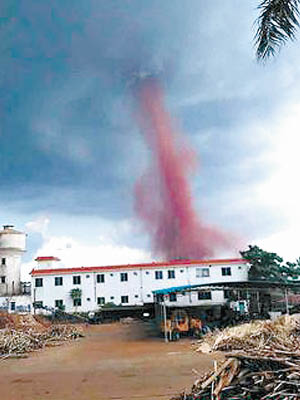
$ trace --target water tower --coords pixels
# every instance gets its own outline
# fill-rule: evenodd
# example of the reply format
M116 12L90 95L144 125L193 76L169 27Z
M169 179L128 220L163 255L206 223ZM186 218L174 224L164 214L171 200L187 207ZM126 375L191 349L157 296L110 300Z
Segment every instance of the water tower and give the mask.
M10 296L20 294L21 288L20 280L21 264L21 259L25 249L26 234L15 230L13 225L4 225L2 230L0 230L0 296Z

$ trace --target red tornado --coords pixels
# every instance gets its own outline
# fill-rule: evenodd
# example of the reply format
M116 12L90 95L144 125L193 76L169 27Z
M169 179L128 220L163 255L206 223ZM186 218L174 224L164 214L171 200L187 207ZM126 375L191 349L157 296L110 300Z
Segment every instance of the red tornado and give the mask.
M136 202L135 206L137 214L143 221L147 230L151 236L153 255L170 260L175 259L200 259L215 256L218 251L231 247L231 238L219 230L204 224L195 211L188 176L195 159L194 152L176 144L176 139L178 135L173 132L171 118L164 104L163 92L157 80L153 78L141 81L136 92L138 103L138 119L146 140L152 152L152 164L148 171L140 179L135 186Z

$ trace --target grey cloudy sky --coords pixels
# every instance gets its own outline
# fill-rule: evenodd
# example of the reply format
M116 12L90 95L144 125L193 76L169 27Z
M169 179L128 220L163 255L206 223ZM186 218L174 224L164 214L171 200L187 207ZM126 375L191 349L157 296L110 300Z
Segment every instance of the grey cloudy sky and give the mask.
M31 260L37 251L55 251L65 247L74 249L82 246L102 263L100 243L116 249L136 250L138 260L149 257L149 239L134 214L133 186L136 180L143 173L150 156L134 118L134 105L130 88L137 74L149 73L158 75L165 90L169 109L182 133L197 153L199 166L191 181L197 209L204 219L240 236L250 243L256 240L263 244L277 246L283 239L290 243L295 234L295 221L300 220L296 203L299 194L293 183L297 180L297 118L300 101L299 86L300 67L299 42L289 44L275 59L262 66L256 62L253 40L257 1L221 0L108 1L96 0L33 1L4 0L0 7L1 18L0 127L0 221L11 222L20 228L29 231L27 261ZM287 141L290 147L283 146L287 137L287 129L291 133ZM104 262L110 262L108 253ZM127 263L125 250L122 256ZM281 248L286 253L292 249ZM291 128L290 121L296 118Z

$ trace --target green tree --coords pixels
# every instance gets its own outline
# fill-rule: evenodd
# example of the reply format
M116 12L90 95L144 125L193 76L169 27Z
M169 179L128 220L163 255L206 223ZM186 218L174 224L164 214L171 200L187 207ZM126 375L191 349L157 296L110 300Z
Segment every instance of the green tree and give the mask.
M300 258L299 258L295 261L297 262L286 262L286 264L281 266L281 273L286 279L291 280L293 279L294 280L298 279L300 276Z
M289 40L293 40L295 37L295 33L299 25L299 15L300 17L299 6L300 0L261 0L258 7L260 13L257 22L258 26L255 37L256 53L258 60L263 60L272 56Z
M257 246L252 246L250 245L248 250L240 252L241 256L250 263L249 278L252 279L262 279L275 280L278 282L286 282L300 278L300 258L297 259L296 262L287 262L283 265L283 259L275 253L268 252L263 250Z
M70 297L71 297L73 301L79 299L81 299L82 295L82 290L78 288L77 288L70 290ZM76 302L75 310L76 308L76 312L77 310L78 305Z
M275 279L280 281L283 280L281 266L283 259L275 253L271 253L263 250L256 246L252 246L250 245L248 250L240 252L241 256L248 261L250 265L249 276L250 279Z

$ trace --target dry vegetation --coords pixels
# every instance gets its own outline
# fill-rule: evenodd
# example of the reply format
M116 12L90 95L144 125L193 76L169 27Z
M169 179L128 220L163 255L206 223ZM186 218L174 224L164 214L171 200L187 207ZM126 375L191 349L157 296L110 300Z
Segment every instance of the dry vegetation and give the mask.
M183 393L175 400L221 400L225 399L238 400L291 400L300 399L300 322L295 318L286 316L280 318L273 322L269 321L258 321L230 328L206 335L202 341L198 344L197 351L201 352L226 351L226 360L215 365L215 371L199 377L189 394Z
M41 318L37 319L33 316L29 314L22 315L1 313L0 316L0 359L5 359L9 357L16 357L29 352L49 346L58 345L67 340L76 339L83 336L82 332L78 327L71 325L53 325Z

